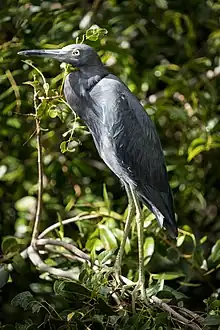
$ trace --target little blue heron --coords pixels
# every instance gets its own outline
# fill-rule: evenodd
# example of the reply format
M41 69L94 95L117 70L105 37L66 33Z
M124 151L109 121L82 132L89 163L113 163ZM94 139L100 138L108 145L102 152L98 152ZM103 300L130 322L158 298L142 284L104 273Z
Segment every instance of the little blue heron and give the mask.
M65 98L70 106L84 122L90 131L99 154L106 164L118 177L125 187L128 198L128 211L123 238L116 258L115 269L118 280L121 269L122 258L132 219L136 212L136 220L138 239L139 261L139 277L134 291L140 290L143 299L145 295L144 280L143 218L140 201L146 205L154 214L160 226L166 228L173 239L177 236L177 227L174 212L172 195L168 180L164 157L159 138L153 123L138 100L118 77L108 72L95 50L86 44L72 44L61 49L49 50L27 50L19 52L20 55L49 57L69 64L79 69L67 75L64 86Z

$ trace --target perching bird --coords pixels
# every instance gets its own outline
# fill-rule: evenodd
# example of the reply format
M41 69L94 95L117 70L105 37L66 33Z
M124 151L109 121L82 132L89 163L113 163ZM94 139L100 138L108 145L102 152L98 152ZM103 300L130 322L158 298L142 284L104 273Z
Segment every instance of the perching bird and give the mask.
M59 61L68 63L78 69L66 76L64 87L64 94L69 105L85 123L91 133L100 156L111 170L117 175L125 187L128 196L129 210L125 226L124 236L116 259L115 268L117 274L119 274L126 240L134 213L136 208L136 217L139 251L139 278L136 288L141 290L141 296L145 296L144 282L143 233L143 218L139 201L143 202L154 214L160 226L165 227L174 239L177 235L177 227L174 214L172 193L169 185L162 148L154 125L144 109L137 99L120 79L107 71L96 51L91 47L85 44L72 44L61 49L53 50L28 50L19 52L20 55L49 57Z

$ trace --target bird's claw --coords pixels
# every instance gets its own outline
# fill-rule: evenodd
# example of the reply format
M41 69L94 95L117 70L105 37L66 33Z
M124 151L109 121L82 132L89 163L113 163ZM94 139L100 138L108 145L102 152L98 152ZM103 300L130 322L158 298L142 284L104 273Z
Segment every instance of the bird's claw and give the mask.
M136 283L136 284L134 289L132 293L132 311L135 312L135 302L137 298L137 294L139 290L140 292L140 297L143 302L147 302L146 292L144 282L140 280Z

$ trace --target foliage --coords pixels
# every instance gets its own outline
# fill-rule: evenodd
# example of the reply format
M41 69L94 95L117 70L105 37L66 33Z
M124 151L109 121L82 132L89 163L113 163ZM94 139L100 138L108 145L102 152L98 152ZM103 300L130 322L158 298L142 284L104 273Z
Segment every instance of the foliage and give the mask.
M145 258L147 291L149 296L156 295L180 309L184 307L197 311L204 317L207 328L216 329L220 326L219 271L220 260L219 169L219 92L220 85L219 48L220 43L219 22L220 7L217 1L190 1L186 6L184 1L159 0L117 1L52 1L4 0L0 5L0 83L1 87L0 102L0 210L1 253L0 284L0 318L3 329L33 329L37 327L73 329L171 329L179 326L167 313L151 305L147 306L138 301L136 314L131 313L131 290L115 291L121 303L120 309L110 293L115 287L112 275L108 273L109 266L113 264L116 250L122 238L127 203L125 194L117 179L101 161L84 124L72 114L62 95L63 79L70 68L51 60L43 59L22 62L17 52L23 49L48 48L61 47L76 41L81 42L85 33L87 43L96 48L109 70L119 76L138 97L155 123L164 149L180 229L177 243L170 240L165 232L159 229L153 215L144 207L145 221ZM57 248L56 253L45 255L44 261L48 265L71 270L75 277L74 281L55 279L46 273L41 274L28 260L22 258L19 254L30 242L37 201L37 157L33 98L37 109L37 116L41 121L43 153L43 208L40 231L58 221L61 225L48 236L75 244L90 255L93 261L98 260L101 270L64 257L62 248ZM137 280L137 247L136 230L134 226L126 245L126 252L122 273L131 281ZM63 220L77 215L89 217L65 226L61 224ZM104 29L92 31L88 28L93 24L97 24ZM91 221L89 215L97 216Z

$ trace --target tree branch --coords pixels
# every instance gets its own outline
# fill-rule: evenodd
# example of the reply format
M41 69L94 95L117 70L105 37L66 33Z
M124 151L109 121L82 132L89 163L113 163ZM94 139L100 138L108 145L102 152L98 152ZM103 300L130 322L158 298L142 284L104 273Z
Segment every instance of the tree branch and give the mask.
M167 312L175 318L179 323L183 324L189 328L195 330L203 330L197 324L192 321L196 321L202 325L205 323L203 323L204 319L195 313L188 310L189 309L183 308L183 313L191 318L190 320L183 316L178 312L177 313L174 309L164 302L159 298L154 295L149 298L146 299L145 303L149 305L149 302L153 302L157 307ZM125 284L125 288L129 288L136 285L136 283L121 275L120 278ZM181 307L179 311L182 311Z
M63 220L62 223L64 225L78 221L87 220L96 219L100 217L100 215L96 214L98 215L93 215L77 216ZM38 239L40 239L44 237L47 234L55 229L60 227L60 222L57 222L44 230L38 237Z
M76 278L72 270L68 270L66 271L49 266L43 262L38 253L34 248L33 246L29 246L27 250L27 252L28 256L31 261L39 270L43 272L47 272L52 275L54 276L72 279L72 280L76 280Z
M62 247L76 255L81 258L85 260L90 262L91 260L89 256L85 253L80 250L75 246L71 244L64 241L60 241L51 239L40 239L36 241L36 246L38 249L43 246L49 245L58 246Z
M72 261L76 261L85 262L85 260L77 256L73 255L69 253L62 252L57 250L55 250L51 247L49 246L45 246L43 247L44 251L47 251L51 253L60 255L67 259L68 259Z
M37 140L38 160L38 192L37 207L35 219L34 223L34 227L32 235L31 245L34 245L38 237L39 225L41 216L42 208L42 202L43 182L43 177L42 158L42 154L41 135L40 121L37 117L36 119L36 132Z
M197 324L193 322L193 318L192 320L189 320L176 311L167 304L165 303L160 299L154 295L150 297L150 299L156 306L167 312L174 317L177 321L191 329L196 330L203 330ZM196 314L194 312L194 320Z

